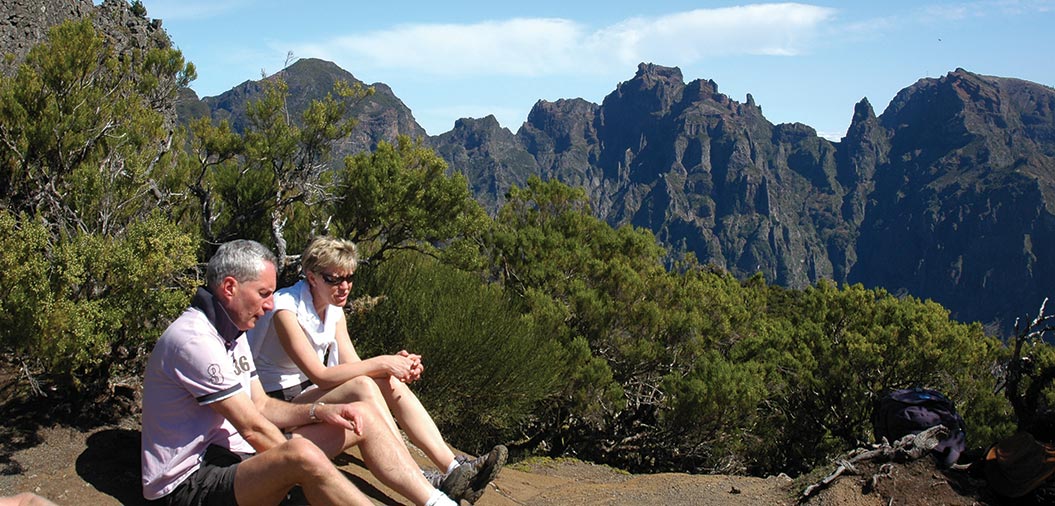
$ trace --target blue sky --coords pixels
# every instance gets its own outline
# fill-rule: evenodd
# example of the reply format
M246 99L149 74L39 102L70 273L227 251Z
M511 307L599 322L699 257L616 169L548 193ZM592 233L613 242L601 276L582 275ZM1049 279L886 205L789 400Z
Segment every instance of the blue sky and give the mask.
M742 103L749 92L772 123L800 122L835 140L845 134L855 103L867 97L879 115L898 91L925 77L939 77L959 67L981 74L1020 78L1055 87L1055 0L986 0L961 2L901 1L769 3L684 1L567 0L428 2L358 2L318 0L304 3L273 0L143 0L151 18L160 18L176 46L197 66L198 78L191 86L201 97L217 95L245 81L281 70L289 57L331 60L366 83L387 83L431 136L450 130L457 118L495 115L502 125L516 132L537 100L580 98L599 104L619 83L632 78L640 61L679 67L686 80L713 79L721 92Z

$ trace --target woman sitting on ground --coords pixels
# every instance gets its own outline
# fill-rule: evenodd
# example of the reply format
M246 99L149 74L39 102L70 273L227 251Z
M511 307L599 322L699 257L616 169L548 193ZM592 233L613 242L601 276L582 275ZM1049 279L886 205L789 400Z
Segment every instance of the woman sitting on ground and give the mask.
M302 279L292 286L276 291L274 295L274 310L265 315L248 334L259 377L268 395L295 403L369 401L375 403L399 438L398 421L413 444L419 447L442 472L425 472L437 489L446 476L461 465L472 466L478 471L463 499L473 504L499 472L507 457L506 447L499 445L486 455L475 459L454 455L430 415L407 385L421 377L423 370L420 356L404 351L360 360L350 340L343 308L348 302L352 288L352 277L358 262L356 246L353 242L326 236L315 237L301 256Z

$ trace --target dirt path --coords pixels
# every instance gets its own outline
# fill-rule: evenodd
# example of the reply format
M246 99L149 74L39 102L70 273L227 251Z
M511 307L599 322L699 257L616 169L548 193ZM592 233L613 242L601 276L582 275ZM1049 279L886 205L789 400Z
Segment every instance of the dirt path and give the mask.
M570 460L549 460L531 465L513 464L506 467L489 491L476 503L480 506L633 505L708 506L768 506L797 504L796 495L800 491L788 477L755 478L738 476L672 474L632 475L606 467ZM139 455L139 428L130 421L122 425L105 427L86 432L66 427L45 428L22 436L21 449L0 459L0 496L26 491L34 492L62 505L147 505L140 494ZM840 479L804 504L811 506L962 505L987 504L971 491L957 492L955 483L925 460L892 467L868 494L866 483L876 470L863 469L862 476L848 476ZM335 459L352 481L379 505L404 505L406 501L376 480L364 467L355 449ZM413 452L421 465L429 465L415 448Z
M536 505L594 505L613 504L698 505L702 506L735 505L767 506L793 503L788 478L761 478L717 476L694 476L679 474L631 475L604 467L568 460L528 466L511 465L504 469L492 488L476 503L480 506ZM39 444L14 453L8 466L22 472L0 476L0 496L29 490L46 497L61 505L91 505L146 504L140 494L139 469L139 434L137 426L112 426L85 433L65 427L46 428L38 432ZM337 463L376 504L387 505L406 504L405 500L380 483L364 468L357 452L353 450L337 459Z

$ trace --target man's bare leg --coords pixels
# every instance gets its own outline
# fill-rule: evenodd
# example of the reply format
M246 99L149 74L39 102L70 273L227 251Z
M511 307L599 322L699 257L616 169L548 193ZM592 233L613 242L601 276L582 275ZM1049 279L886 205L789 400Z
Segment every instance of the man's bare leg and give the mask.
M303 426L293 430L294 434L301 436L315 443L328 456L332 458L352 446L358 446L370 471L383 483L419 506L426 504L435 489L430 485L413 459L402 440L397 438L386 424L379 412L368 403L360 402L359 412L362 413L363 421L360 435L337 426L322 423Z
M446 472L456 457L445 442L437 426L422 404L407 385L392 377L384 379L375 379L360 375L328 391L315 389L305 392L292 401L298 403L310 403L319 400L326 402L338 403L362 401L374 405L397 439L403 440L398 426L402 426L411 442L423 451L441 472Z
M401 440L402 436L396 423L386 405L385 400L373 379L367 376L358 376L330 390L324 390L317 388L304 392L291 401L295 403L311 403L317 401L321 401L329 403L340 403L367 402L374 406L383 416L385 422L397 439Z
M294 438L285 443L239 463L235 475L235 496L239 504L279 504L292 487L300 484L309 502L314 505L327 505L350 504L358 506L372 506L372 502L347 479L332 463L327 455L310 441L302 438Z

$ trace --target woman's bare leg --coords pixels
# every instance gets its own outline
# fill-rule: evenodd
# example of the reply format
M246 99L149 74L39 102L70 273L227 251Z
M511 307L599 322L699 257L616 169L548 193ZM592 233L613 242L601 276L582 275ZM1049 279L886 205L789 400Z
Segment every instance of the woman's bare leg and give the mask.
M454 454L444 440L437 426L420 401L407 385L392 377L374 380L381 393L388 408L405 432L412 443L422 450L441 472L446 472L455 458Z

